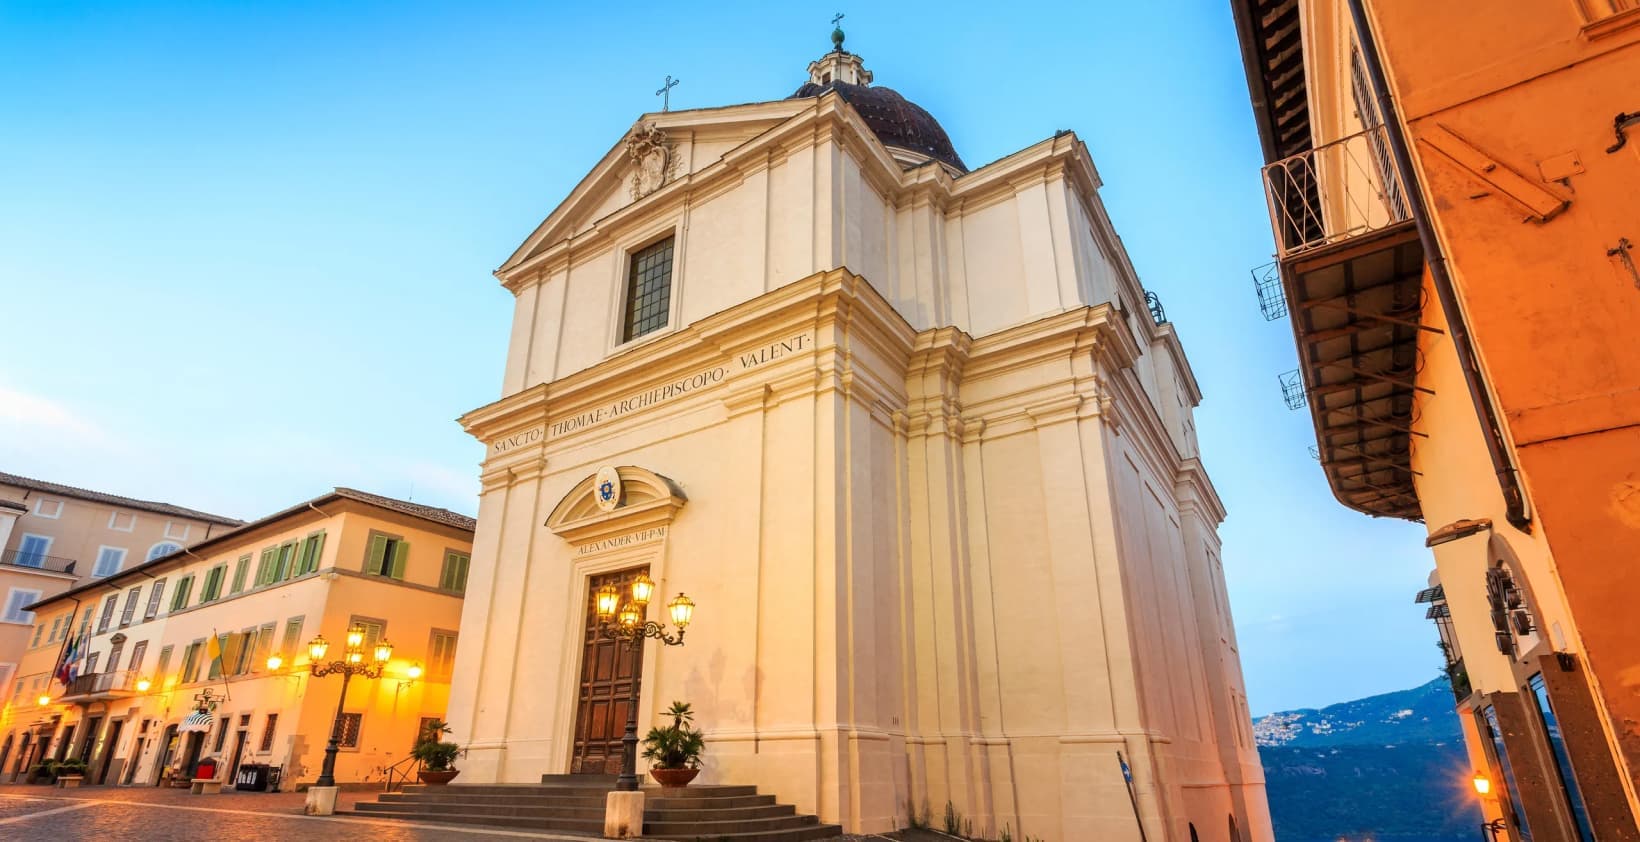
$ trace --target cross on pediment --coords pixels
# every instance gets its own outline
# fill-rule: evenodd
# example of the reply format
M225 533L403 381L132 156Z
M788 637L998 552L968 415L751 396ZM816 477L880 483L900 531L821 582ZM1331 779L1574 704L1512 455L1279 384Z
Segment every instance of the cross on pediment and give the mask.
M663 96L663 112L669 111L669 99L670 89L677 86L681 80L674 79L668 74L662 88L656 91L656 96Z

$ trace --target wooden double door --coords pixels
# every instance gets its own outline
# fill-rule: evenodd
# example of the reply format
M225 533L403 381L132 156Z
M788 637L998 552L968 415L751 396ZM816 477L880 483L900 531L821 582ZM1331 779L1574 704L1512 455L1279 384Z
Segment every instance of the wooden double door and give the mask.
M613 584L620 588L624 599L629 598L631 581L649 569L645 566L591 577L583 631L583 649L578 686L578 703L570 772L577 774L619 774L621 767L624 732L632 700L637 697L642 665L642 639L629 645L600 634L596 608L596 592L604 585Z

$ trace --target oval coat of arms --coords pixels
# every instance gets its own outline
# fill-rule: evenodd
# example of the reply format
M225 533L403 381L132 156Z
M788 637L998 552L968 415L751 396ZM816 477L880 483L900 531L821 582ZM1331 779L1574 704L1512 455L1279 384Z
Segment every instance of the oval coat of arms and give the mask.
M620 505L623 497L622 482L616 467L605 466L598 470L594 479L594 494L597 505L603 511L612 511Z

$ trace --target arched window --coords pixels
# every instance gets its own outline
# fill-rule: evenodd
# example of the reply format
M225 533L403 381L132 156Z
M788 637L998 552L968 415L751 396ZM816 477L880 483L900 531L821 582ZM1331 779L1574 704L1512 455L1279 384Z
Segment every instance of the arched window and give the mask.
M181 549L180 545L173 542L162 542L153 546L149 551L146 557L146 561L151 561L157 558L176 552Z

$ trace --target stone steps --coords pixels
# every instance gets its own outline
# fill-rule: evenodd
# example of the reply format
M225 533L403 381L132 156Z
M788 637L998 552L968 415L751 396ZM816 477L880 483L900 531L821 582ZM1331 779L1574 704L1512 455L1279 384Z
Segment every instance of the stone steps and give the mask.
M402 792L382 794L376 802L358 802L351 811L338 811L337 815L573 833L602 836L606 793L614 787L614 777L543 776L541 784L489 784L405 787ZM803 842L840 836L840 826L821 824L816 816L798 814L794 806L778 804L774 796L758 794L754 786L702 785L677 789L645 788L644 835L663 839L744 842Z

